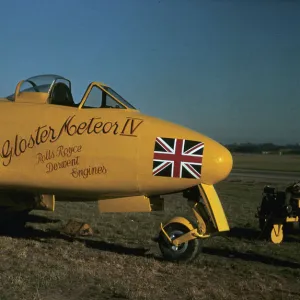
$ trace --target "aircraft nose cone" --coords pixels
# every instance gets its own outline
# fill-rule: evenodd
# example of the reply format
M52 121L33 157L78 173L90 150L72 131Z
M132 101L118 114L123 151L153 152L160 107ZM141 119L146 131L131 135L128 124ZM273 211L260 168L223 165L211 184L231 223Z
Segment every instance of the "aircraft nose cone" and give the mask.
M215 181L216 183L221 181L228 177L232 169L233 163L232 155L228 149L221 145L219 145L219 148L215 157Z

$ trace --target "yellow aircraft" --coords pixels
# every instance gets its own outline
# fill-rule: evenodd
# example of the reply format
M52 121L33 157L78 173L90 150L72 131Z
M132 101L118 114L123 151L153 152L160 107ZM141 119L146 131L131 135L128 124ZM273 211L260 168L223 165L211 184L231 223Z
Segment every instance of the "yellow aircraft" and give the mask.
M92 82L87 88L79 104L74 102L71 91L71 82L62 76L54 75L40 75L21 81L17 84L14 94L0 99L1 128L0 147L1 220L12 220L23 224L24 216L33 209L55 210L55 201L98 201L99 212L146 212L163 210L163 195L180 192L191 202L197 225L182 217L175 217L166 224L161 225L157 241L164 258L171 260L192 260L199 251L199 240L215 233L229 230L228 221L213 185L227 178L232 168L232 157L229 151L219 143L199 133L175 124L143 114L107 85L99 82Z

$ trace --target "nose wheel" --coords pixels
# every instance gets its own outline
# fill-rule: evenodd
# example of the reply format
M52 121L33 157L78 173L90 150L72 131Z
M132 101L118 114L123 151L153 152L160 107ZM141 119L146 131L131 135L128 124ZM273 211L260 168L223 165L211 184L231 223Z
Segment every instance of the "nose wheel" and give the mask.
M172 243L176 239L185 235L186 234L190 233L190 229L184 225L179 223L170 223L161 230L159 236L158 240L158 244L164 258L170 261L183 261L188 262L194 260L197 256L201 250L200 239L195 238L191 240L186 241L176 245Z
M202 239L210 237L213 234L223 231L228 231L229 229L228 223L219 198L213 186L211 185L200 184L183 192L183 197L188 199L188 203L192 209L196 221L196 225L192 224L190 221L183 217L174 217L166 224L161 226L158 238L154 239L158 244L164 259L172 261L182 261L189 262L195 259L198 255L201 249Z

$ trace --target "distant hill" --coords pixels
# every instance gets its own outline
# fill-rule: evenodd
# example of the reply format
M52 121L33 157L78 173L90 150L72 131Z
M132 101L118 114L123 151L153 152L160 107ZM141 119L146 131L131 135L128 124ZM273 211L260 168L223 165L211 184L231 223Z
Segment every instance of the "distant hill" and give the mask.
M278 145L271 143L253 144L255 143L234 143L232 144L224 144L225 147L231 151L229 152L236 153L250 153L271 154L282 154L280 155L289 154L295 154L300 155L300 144L296 144Z

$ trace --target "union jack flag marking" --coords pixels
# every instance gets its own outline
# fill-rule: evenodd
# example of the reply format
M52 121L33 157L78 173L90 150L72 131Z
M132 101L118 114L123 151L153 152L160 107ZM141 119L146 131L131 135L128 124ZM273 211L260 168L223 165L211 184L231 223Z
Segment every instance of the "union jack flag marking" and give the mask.
M198 141L194 141L181 139L177 139L157 137L155 142L153 162L153 176L159 176L181 178L194 178L199 179L201 176L201 172L202 162L204 147L204 143Z

